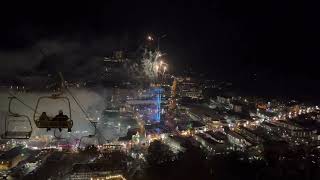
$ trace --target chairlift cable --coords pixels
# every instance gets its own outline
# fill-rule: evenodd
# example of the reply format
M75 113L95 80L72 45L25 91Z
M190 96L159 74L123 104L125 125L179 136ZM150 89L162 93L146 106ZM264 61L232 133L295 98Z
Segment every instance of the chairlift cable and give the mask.
M71 96L79 107L88 120L94 128L94 132L93 136L96 136L98 132L102 138L106 141L107 141L105 137L100 133L96 126L96 123L91 120L90 119L89 115L87 113L84 109L80 102L79 101L65 85L64 88Z
M34 112L36 112L38 115L39 113L38 114L34 108L33 108L29 105L24 102L18 97L13 94L9 91L7 91L9 95L15 98L22 104Z

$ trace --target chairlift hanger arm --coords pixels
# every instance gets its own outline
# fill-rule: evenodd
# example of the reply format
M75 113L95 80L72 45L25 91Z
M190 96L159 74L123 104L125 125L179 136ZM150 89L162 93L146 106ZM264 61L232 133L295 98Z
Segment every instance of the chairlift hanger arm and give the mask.
M67 91L71 96L78 106L82 112L89 121L90 123L94 128L94 134L91 136L96 136L96 135L98 132L98 130L95 122L91 121L89 116L85 110L84 109L80 102L71 92L66 85L65 82L63 75L61 72L58 72L59 75L61 80L61 90L62 90L61 94L64 92L62 91ZM102 136L104 140L105 139L106 141L106 138ZM71 110L71 105L70 108Z
M34 108L24 102L19 98L10 92L8 90L8 94L12 97L14 98L22 104L34 112L36 110ZM38 114L37 111L36 113Z

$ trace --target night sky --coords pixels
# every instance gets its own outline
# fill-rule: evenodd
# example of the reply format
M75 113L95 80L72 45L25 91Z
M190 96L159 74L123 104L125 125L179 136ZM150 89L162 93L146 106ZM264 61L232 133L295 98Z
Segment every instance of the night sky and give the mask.
M41 56L38 52L41 48L47 49L48 53L55 53L68 66L80 66L72 69L82 70L90 58L108 53L118 49L134 51L144 39L145 35L149 33L156 35L168 34L166 38L161 41L161 49L168 53L168 63L175 67L175 73L180 73L184 69L192 67L193 70L204 73L211 78L231 81L244 90L259 91L266 93L292 94L302 96L316 96L320 90L318 70L320 64L319 59L319 31L317 6L287 0L277 1L273 0L267 1L212 0L210 1L127 1L109 1L96 3L92 1L68 3L62 3L55 1L37 3L25 2L6 4L1 5L0 14L1 18L0 41L1 75L14 74L21 71L28 70L34 71L35 67L42 61Z

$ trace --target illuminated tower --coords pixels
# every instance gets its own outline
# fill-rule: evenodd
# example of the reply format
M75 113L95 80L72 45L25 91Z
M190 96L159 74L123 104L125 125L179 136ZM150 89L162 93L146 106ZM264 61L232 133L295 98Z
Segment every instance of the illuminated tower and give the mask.
M160 122L161 118L161 105L162 89L160 88L155 88L154 91L155 95L155 99L156 109L155 121Z

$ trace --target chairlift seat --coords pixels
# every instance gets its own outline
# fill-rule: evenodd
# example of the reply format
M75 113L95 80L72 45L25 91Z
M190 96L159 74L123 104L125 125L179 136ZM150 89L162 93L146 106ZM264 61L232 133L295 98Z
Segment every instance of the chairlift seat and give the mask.
M73 125L73 121L69 119L70 120L65 121L53 120L47 120L35 121L36 126L39 128L66 128L71 129Z
M31 136L32 132L18 132L12 131L9 131L5 132L4 135L3 133L1 137L3 138L1 139L29 139Z

